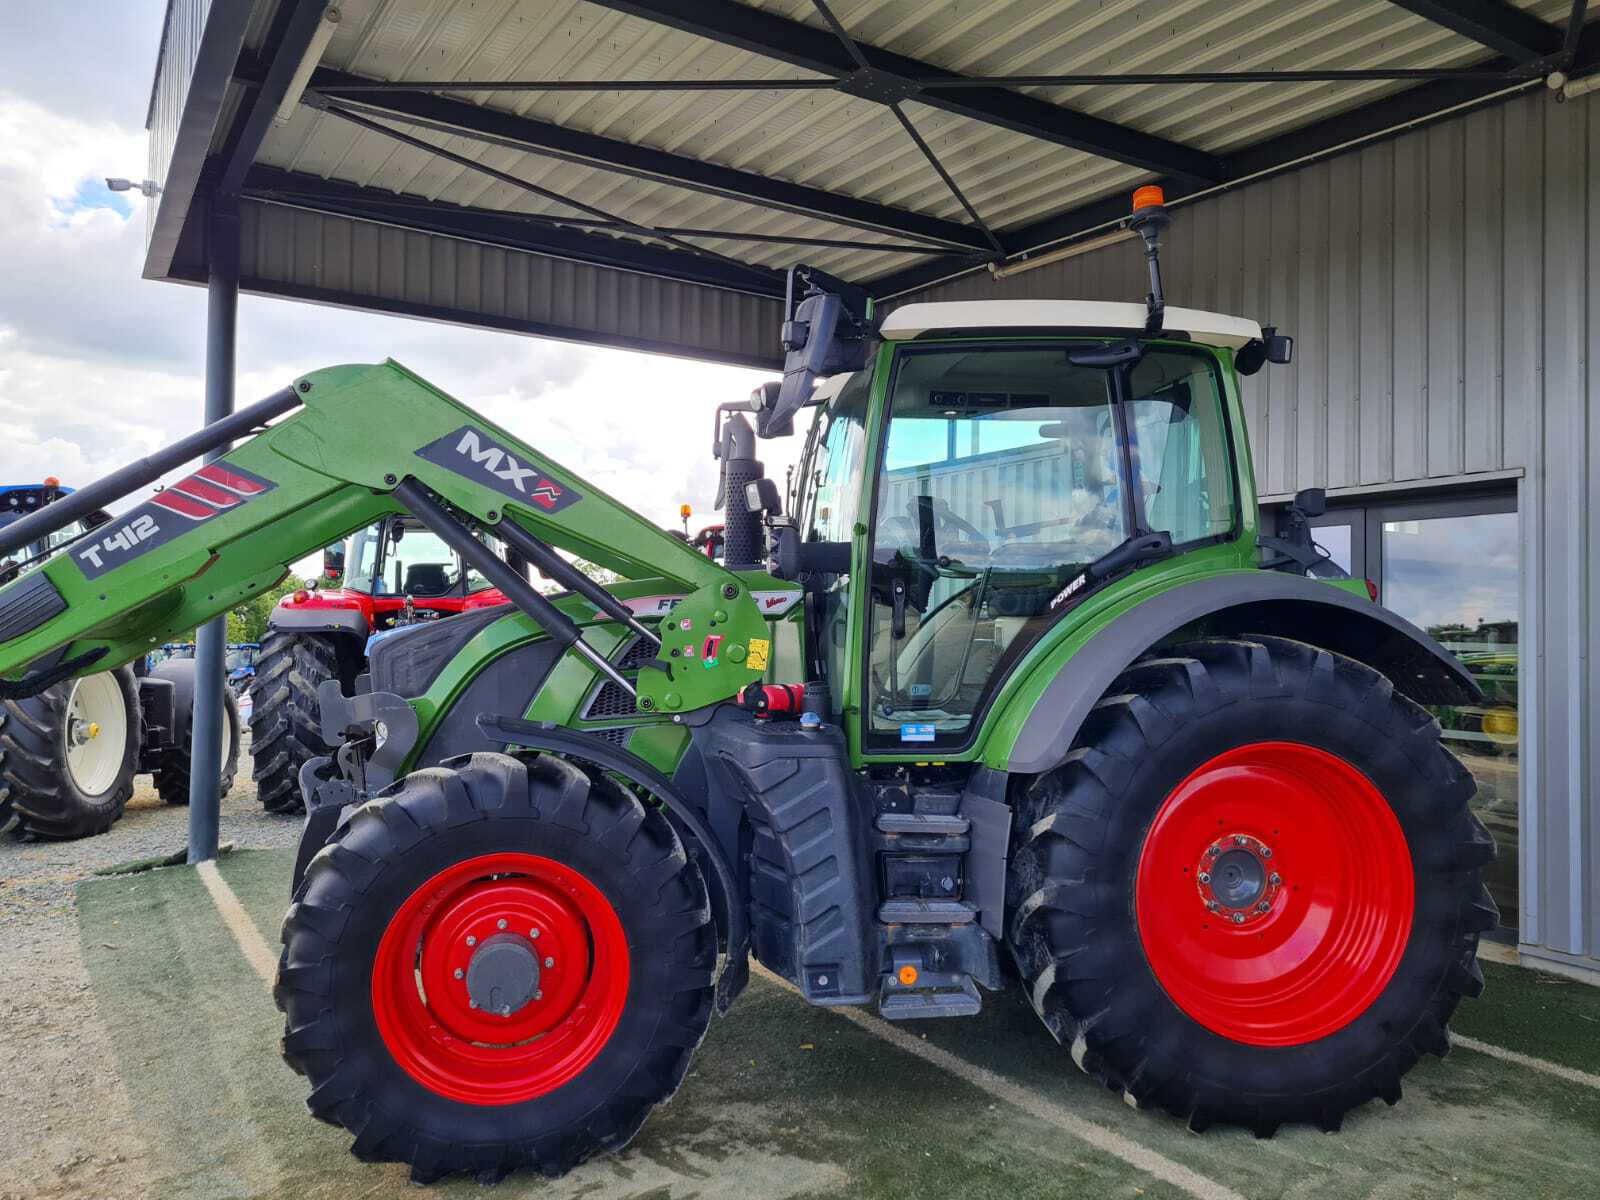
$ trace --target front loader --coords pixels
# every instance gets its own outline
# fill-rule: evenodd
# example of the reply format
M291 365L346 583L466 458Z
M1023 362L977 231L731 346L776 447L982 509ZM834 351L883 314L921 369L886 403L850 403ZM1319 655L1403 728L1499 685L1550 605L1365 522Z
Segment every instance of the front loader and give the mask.
M625 1143L678 1086L709 1023L744 987L750 955L816 1005L872 1005L887 1020L975 1016L1009 960L1068 1060L1143 1108L1270 1133L1287 1120L1336 1130L1346 1112L1378 1096L1392 1104L1421 1053L1446 1053L1451 1012L1482 986L1474 949L1496 915L1479 878L1494 846L1467 808L1475 787L1422 705L1473 703L1477 688L1459 662L1328 564L1308 537L1261 537L1237 377L1289 358L1290 340L1240 318L1165 306L1155 252L1165 211L1147 196L1133 218L1148 245L1153 289L1145 305L1048 301L908 305L879 318L856 290L803 267L792 271L785 379L720 409L725 558L716 563L396 364L328 368L85 491L98 505L231 438L253 435L192 477L206 506L176 515L151 500L0 591L0 682L18 692L117 664L272 585L296 559L392 512L417 519L505 593L507 605L406 628L374 644L364 678L320 685L322 732L336 751L301 771L307 810L275 994L286 1018L283 1055L308 1081L313 1112L350 1130L358 1157L408 1162L419 1181L462 1170L490 1181L521 1167L554 1174ZM810 410L810 434L788 498L763 476L755 436L784 436ZM483 545L487 533L569 590L547 597ZM560 552L609 568L622 582L600 588Z

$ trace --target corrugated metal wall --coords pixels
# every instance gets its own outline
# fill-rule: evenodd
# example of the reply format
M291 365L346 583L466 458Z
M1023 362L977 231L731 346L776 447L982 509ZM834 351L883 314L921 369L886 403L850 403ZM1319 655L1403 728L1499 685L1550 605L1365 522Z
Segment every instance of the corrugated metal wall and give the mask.
M1600 718L1593 650L1600 635L1600 521L1590 511L1600 496L1600 452L1593 429L1600 380L1587 365L1600 348L1600 105L1595 98L1563 104L1542 91L1178 210L1163 259L1171 302L1272 320L1297 338L1297 364L1247 380L1245 394L1259 490L1281 496L1303 487L1357 488L1478 478L1520 469L1519 506L1524 537L1522 639L1523 939L1546 952L1600 968ZM1048 298L1127 299L1143 293L1143 269L1137 244L1127 243L1000 280L980 273L904 299Z
M160 54L147 117L148 157L146 179L164 181L167 175L194 65L198 55L206 15L210 7L210 0L169 0L160 47ZM157 204L147 207L147 222L153 225Z
M246 289L557 338L665 352L745 365L772 367L782 359L777 337L782 318L781 301L305 211L247 201L241 205L241 282Z

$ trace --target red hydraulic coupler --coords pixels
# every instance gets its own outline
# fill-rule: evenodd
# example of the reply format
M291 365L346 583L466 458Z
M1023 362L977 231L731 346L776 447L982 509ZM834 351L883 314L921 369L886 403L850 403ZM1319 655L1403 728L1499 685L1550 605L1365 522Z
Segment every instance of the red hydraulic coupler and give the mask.
M804 699L805 689L803 684L787 684L767 685L752 682L738 694L739 705L759 718L785 717L792 718L799 714Z

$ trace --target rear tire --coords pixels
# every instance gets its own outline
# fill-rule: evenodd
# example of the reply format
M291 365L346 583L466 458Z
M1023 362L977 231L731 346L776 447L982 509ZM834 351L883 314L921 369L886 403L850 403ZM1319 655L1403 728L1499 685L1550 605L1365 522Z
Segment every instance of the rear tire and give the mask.
M1483 983L1475 955L1479 935L1497 920L1479 872L1495 855L1492 840L1467 808L1476 783L1441 743L1438 723L1374 670L1356 661L1290 640L1256 637L1192 642L1131 666L1096 706L1061 767L1033 780L1021 802L1008 888L1008 940L1035 1008L1080 1067L1140 1107L1159 1107L1199 1128L1227 1122L1269 1137L1283 1121L1337 1129L1348 1111L1376 1097L1397 1102L1403 1075L1425 1054L1449 1051L1447 1023L1462 996L1478 996Z
M284 1059L310 1082L312 1114L355 1134L352 1152L364 1161L405 1161L419 1183L464 1170L490 1183L519 1168L557 1177L585 1159L626 1145L654 1106L675 1092L710 1021L716 941L705 884L664 815L602 776L591 779L561 760L544 756L528 764L505 755L479 753L411 774L390 794L362 805L313 858L285 919L275 1000L285 1014ZM485 984L491 948L500 973Z
M69 839L104 833L119 819L132 792L141 735L141 722L136 680L130 667L62 682L31 698L0 702L0 784L23 831L44 839Z
M337 647L332 639L321 635L272 632L264 638L251 684L252 708L249 724L252 739L253 775L261 805L266 812L291 814L305 811L299 783L299 771L310 759L334 753L322 737L317 689L323 681L340 678Z
M185 806L189 804L193 741L193 711L188 714L186 731L182 745L171 748L163 752L152 776L154 785L163 802L173 806ZM223 741L218 796L224 797L228 795L236 779L240 749L241 724L236 698L230 688L222 689L224 709ZM193 704L192 688L187 702Z

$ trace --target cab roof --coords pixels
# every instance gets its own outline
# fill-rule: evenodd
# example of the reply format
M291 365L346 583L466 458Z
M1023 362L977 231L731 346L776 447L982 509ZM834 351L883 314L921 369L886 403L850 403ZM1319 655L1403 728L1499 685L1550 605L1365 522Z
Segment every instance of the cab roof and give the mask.
M1055 330L1102 333L1108 331L1143 332L1148 311L1143 303L1060 300L991 300L914 303L895 308L883 319L879 336L890 341L911 340L934 332L1003 334L1018 331ZM1260 325L1254 320L1200 310L1169 306L1165 310L1164 337L1235 350L1262 336Z

